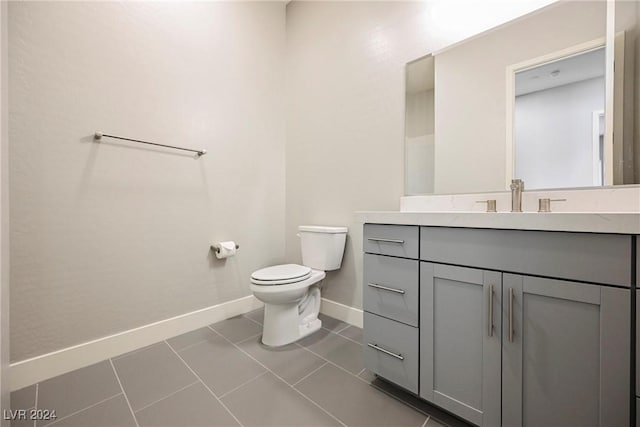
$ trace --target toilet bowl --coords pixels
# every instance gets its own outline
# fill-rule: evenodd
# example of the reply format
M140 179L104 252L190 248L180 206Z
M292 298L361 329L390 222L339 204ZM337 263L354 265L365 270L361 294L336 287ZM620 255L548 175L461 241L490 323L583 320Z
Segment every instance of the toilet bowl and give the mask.
M347 227L300 226L298 235L301 240L303 265L293 264L282 264L261 269L252 273L250 288L256 298L265 303L262 343L269 346L282 346L296 341L320 329L322 324L318 317L321 299L320 286L326 275L325 271L340 269L346 239Z

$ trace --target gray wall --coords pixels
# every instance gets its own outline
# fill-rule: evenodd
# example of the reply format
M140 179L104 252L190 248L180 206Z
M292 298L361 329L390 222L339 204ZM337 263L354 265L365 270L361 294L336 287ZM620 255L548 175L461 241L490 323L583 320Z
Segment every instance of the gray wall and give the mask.
M285 3L206 3L10 2L9 7L11 237L11 360L20 360L247 295L251 271L284 260L285 117L284 102ZM170 144L208 149L208 154L198 160L175 151L117 142L92 143L94 130ZM236 258L218 262L209 250L211 242L234 239L242 246Z
M342 269L328 274L323 286L323 296L349 306L362 308L362 229L354 220L354 212L360 210L397 210L403 191L404 169L404 148L405 64L416 59L549 3L545 0L534 2L511 2L493 10L478 2L468 2L463 9L455 2L291 2L287 7L287 51L286 242L287 259L293 262L302 261L295 227L301 224L336 224L350 227Z
M343 270L328 275L323 295L351 306L361 307L360 231L352 222L354 210L397 209L403 188L404 66L407 62L549 2L549 0L509 4L499 10L458 10L443 2L439 17L473 19L473 24L435 26L426 2L291 2L285 19L285 3L202 3L10 2L11 251L12 361L20 360L250 294L247 281L252 270L274 263L301 261L295 227L301 223L343 224L351 227ZM210 153L198 160L170 152L117 142L92 143L91 135L96 130L173 144L206 148ZM212 241L234 239L242 245L237 258L217 262L207 248Z
M9 361L9 203L8 199L9 191L8 167L8 55L7 43L8 39L8 19L7 2L0 2L0 143L0 409L8 409L9 395L8 367ZM9 425L9 421L3 419L0 423L3 427Z
M286 161L287 165L286 199L287 209L286 233L287 257L294 262L302 261L295 228L302 223L349 226L346 252L341 270L328 274L323 287L323 297L354 307L362 308L362 279L361 230L353 221L354 210L397 210L403 190L404 138L404 83L405 63L429 53L433 48L434 39L423 34L424 4L417 2L291 2L287 8L287 57L288 112Z

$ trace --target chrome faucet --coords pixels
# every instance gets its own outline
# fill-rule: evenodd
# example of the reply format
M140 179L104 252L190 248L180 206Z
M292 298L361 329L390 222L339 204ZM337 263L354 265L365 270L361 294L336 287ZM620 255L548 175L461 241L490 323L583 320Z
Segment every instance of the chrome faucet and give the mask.
M524 189L524 181L520 179L512 179L510 187L511 191L511 199L512 205L511 212L522 212L522 192Z

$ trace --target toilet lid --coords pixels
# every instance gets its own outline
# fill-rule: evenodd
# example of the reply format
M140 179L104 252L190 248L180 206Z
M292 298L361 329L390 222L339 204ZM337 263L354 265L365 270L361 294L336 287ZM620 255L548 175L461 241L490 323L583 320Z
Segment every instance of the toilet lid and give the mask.
M311 268L295 264L285 264L283 265L278 265L265 268L255 271L251 276L251 278L254 283L258 282L260 284L277 284L292 283L304 280L311 275Z

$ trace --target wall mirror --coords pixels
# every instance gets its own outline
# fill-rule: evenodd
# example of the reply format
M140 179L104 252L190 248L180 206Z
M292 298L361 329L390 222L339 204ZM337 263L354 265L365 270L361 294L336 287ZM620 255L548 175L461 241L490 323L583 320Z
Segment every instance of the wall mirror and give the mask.
M429 179L433 173L432 185L422 176L422 186L412 185L413 177L418 177L417 162L412 157L417 150L408 141L412 133L406 132L406 194L437 194L506 191L511 178L523 178L527 189L566 188L640 183L640 128L636 124L640 113L639 76L640 42L637 43L640 2L619 0L610 8L609 20L612 24L611 13L615 14L615 26L607 26L607 1L593 1L560 1L433 54L434 85L433 172L424 172ZM613 56L615 52L616 69L613 73ZM411 62L407 67L407 77L411 71Z

